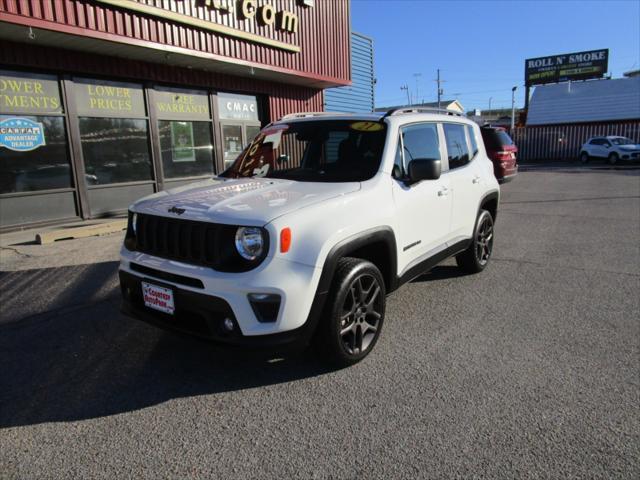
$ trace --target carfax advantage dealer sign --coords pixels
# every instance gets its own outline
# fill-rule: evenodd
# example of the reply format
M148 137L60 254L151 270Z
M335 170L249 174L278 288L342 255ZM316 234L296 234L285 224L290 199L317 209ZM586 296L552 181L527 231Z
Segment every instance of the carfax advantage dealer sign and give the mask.
M574 80L582 80L603 77L608 70L608 49L597 50L535 58L525 60L525 84L528 86L539 84L552 83Z

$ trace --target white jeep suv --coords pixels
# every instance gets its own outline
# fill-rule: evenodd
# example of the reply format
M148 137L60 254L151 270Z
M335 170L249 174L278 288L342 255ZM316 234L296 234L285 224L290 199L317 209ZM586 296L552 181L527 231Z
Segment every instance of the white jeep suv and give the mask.
M265 127L225 172L210 180L156 193L131 205L128 228L121 254L120 276L124 313L149 322L226 343L273 346L313 340L327 359L340 366L351 365L369 354L379 337L385 317L385 299L388 294L452 255L467 273L484 270L492 253L494 227L499 199L499 188L477 124L452 112L417 109L401 109L378 114L340 114L310 113L289 115Z

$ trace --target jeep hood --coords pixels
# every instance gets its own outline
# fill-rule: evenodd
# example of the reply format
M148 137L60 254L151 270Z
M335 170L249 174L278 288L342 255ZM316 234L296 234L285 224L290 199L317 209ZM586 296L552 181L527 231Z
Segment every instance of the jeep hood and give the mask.
M140 200L131 207L136 212L175 218L179 218L219 223L245 225L264 225L276 218L291 212L334 197L360 190L360 182L338 183L300 182L288 180L260 178L225 179L216 178L160 192Z

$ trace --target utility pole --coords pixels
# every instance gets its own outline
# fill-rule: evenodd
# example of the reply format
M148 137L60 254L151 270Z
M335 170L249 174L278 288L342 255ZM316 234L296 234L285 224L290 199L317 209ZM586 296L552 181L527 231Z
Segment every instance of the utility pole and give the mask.
M489 106L488 104L489 108L488 107L489 112L487 113L491 114L491 107L492 101L492 97L489 97Z
M441 84L442 82L440 78L440 69L437 69L437 81L436 79L437 85L437 91L438 105L438 109L442 108L441 107L441 98L443 91L442 87L441 89Z
M405 90L407 94L407 106L411 106L411 102L409 90L408 85L404 85L400 87L401 90Z
M512 97L511 126L511 135L513 135L513 131L515 126L515 92L518 86L514 86L512 89Z

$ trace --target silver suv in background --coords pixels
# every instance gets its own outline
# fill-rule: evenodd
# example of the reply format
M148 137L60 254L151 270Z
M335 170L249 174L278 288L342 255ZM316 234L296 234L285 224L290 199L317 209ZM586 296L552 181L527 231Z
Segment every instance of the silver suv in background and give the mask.
M615 164L619 161L636 161L640 160L640 145L628 138L620 136L600 136L590 138L586 143L582 145L579 156L581 163L588 163L591 158L599 158L606 159L609 164Z

